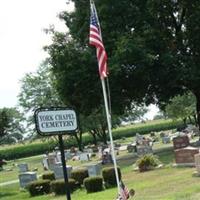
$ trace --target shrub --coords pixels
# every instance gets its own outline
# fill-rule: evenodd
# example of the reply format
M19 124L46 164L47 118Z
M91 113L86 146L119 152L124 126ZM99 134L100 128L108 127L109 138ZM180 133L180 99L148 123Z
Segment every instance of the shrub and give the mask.
M52 181L50 185L51 185L51 191L55 193L57 195L61 195L66 193L66 189L65 182L64 180L54 180L56 181ZM69 188L71 192L75 190L76 188L75 180L70 178L71 179L68 179Z
M88 193L93 192L102 191L103 189L103 178L101 177L96 176L98 177L89 177L84 179L84 185Z
M103 169L102 172L103 179L105 183L105 187L108 188L114 186L116 186L117 185L115 171L114 167L107 167ZM121 179L121 173L120 168L117 168L118 170L119 179Z
M50 193L50 180L36 180L38 181L34 181L28 184L27 187L26 187L29 192L31 196L34 196L46 194Z
M80 184L83 184L84 179L88 177L88 170L86 169L75 169L77 170L74 170L71 172L71 176L74 180Z
M159 161L156 156L155 156L151 154L146 154L148 155L145 155L140 158L136 161L136 165L138 166L140 172L142 172L150 170L157 166L158 166L159 162Z
M44 180L48 179L49 180L55 180L55 176L53 172L48 172L43 174L42 175L42 179Z

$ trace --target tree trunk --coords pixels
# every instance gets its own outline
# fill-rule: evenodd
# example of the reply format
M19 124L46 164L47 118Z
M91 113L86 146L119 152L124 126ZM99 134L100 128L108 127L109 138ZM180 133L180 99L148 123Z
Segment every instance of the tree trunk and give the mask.
M93 130L90 131L90 132L93 138L93 144L96 146L97 145L97 141L96 132Z
M188 116L189 122L190 124L194 124L193 123L191 116Z
M197 117L195 113L193 116L196 128L197 127L198 127Z
M184 127L187 127L187 122L186 124L187 118L183 118Z
M102 129L102 135L103 143L106 144L107 144L107 138L106 129Z
M79 150L82 151L83 151L82 144L82 132L81 131L78 133L74 133L76 134L74 135L78 145ZM79 137L78 135L79 134Z

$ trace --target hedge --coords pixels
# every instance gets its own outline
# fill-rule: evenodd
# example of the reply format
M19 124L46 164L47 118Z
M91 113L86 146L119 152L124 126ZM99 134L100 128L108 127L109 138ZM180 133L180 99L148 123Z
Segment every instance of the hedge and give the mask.
M87 191L87 193L89 193L101 191L103 190L103 178L98 176L94 176L96 177L89 177L84 179L84 184L85 188Z
M54 180L56 181L52 181L50 185L51 187L51 191L55 193L57 195L61 195L66 194L66 190L65 181L63 180ZM73 192L76 188L75 180L70 178L69 180L68 178L68 185L71 192Z
M84 169L78 169L72 170L71 175L72 178L81 185L82 184L83 184L84 179L88 177L89 175L88 174L88 170L83 168Z
M50 180L38 180L34 181L28 184L26 187L30 194L30 196L34 196L46 194L50 193Z
M115 171L114 167L105 167L102 171L102 173L103 179L105 183L105 187L107 188L112 187L117 185ZM121 171L119 167L117 167L118 174L119 178L120 181L121 179Z
M43 142L39 143L28 143L24 145L9 146L9 148L1 149L0 150L0 159L10 160L15 159L33 156L43 154L48 151L52 151L57 145L58 147L58 143L54 142L49 143L47 142ZM161 131L166 130L168 130L176 128L183 126L183 123L180 121L174 122L176 121L167 120L165 121L159 122L151 124L152 123L141 124L136 126L134 125L129 127L121 128L120 128L113 130L113 138L114 140L119 139L123 137L132 137L136 135L136 133L143 134L147 134L151 132ZM85 134L83 136L83 145L86 145L93 142L91 135ZM73 146L77 146L75 139L71 139L64 142L65 148L69 148Z

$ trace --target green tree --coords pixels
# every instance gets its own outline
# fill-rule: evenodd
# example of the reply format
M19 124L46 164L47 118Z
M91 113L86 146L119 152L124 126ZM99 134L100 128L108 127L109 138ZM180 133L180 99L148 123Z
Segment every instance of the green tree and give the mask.
M104 43L108 53L109 61L111 94L114 94L113 105L114 110L123 111L124 107L131 105L133 100L140 102L153 103L158 103L162 109L174 96L181 95L188 91L192 92L196 99L196 106L198 122L200 126L200 94L199 90L200 82L200 33L199 35L200 28L199 24L200 16L200 5L198 0L137 0L133 1L129 0L123 1L113 0L109 1L105 0L95 0L102 28ZM60 16L65 20L66 24L69 28L69 32L73 42L82 48L82 52L87 51L88 32L89 22L89 1L83 1L73 0L75 7L75 11L71 13L64 12ZM119 101L123 106L117 107ZM90 68L90 63L89 61L87 67Z
M57 90L55 88L55 84L56 82L51 70L51 67L46 60L39 66L38 70L34 73L29 73L25 75L21 81L21 90L18 96L19 105L22 107L25 118L26 116L27 128L29 133L31 137L38 137L35 133L34 117L34 112L37 108L44 107L58 107L62 106L69 105L67 101L63 102L58 94ZM78 144L80 149L82 148L82 133L78 132L74 136Z
M11 143L18 141L20 141L23 137L23 135L25 132L23 125L23 117L21 113L15 108L1 108L0 111L0 144Z
M108 137L107 128L107 122L105 116L104 110L102 106L98 108L100 109L99 110L97 109L91 112L90 115L86 116L81 116L80 120L81 126L83 130L88 132L92 135L93 139L93 142L96 146L98 139L104 143L105 144L107 144ZM119 117L115 115L112 115L112 128L116 128L120 123Z
M34 111L38 108L42 107L61 106L63 105L53 85L54 83L54 79L51 73L50 68L46 61L41 64L41 65L35 73L29 73L24 76L21 81L21 88L20 92L18 96L18 100L19 104L23 110L24 116L26 117L27 125L29 132L33 134L35 132L33 114L34 116Z
M168 116L169 117L173 119L179 119L179 118L183 120L186 127L186 122L187 118L191 119L191 115L192 117L193 115L196 120L196 113L195 102L195 98L193 94L191 93L187 93L183 95L178 95L174 97L174 98L170 100L170 102L166 107L166 113Z

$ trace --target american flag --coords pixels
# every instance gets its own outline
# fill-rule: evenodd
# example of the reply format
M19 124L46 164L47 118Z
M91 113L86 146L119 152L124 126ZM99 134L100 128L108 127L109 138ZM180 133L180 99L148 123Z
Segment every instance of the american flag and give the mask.
M128 188L126 187L122 181L120 181L120 193L117 199L118 200L126 200L130 198L128 197L130 197Z
M100 25L99 23L97 14L96 9L94 4L95 3L91 1L90 5L91 9L90 24L89 42L89 44L94 46L96 47L97 61L98 59L99 73L101 78L103 78L107 77L107 56L102 39Z

